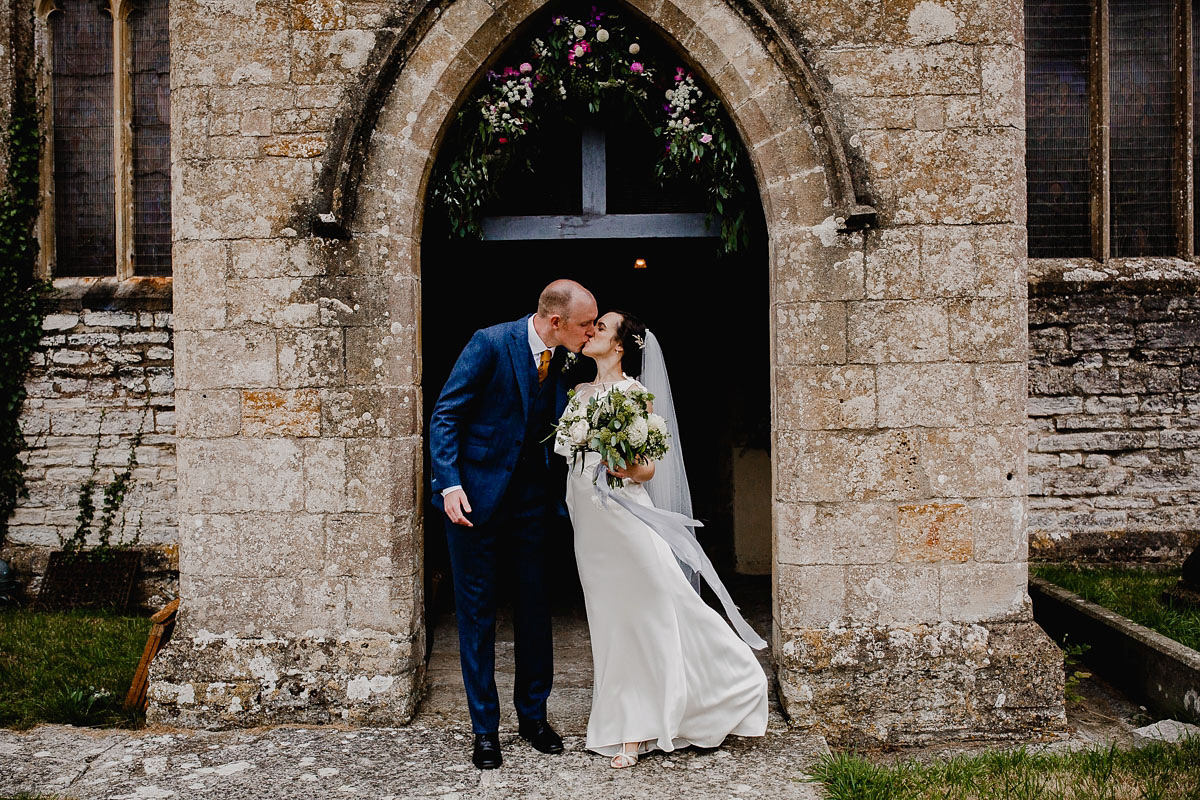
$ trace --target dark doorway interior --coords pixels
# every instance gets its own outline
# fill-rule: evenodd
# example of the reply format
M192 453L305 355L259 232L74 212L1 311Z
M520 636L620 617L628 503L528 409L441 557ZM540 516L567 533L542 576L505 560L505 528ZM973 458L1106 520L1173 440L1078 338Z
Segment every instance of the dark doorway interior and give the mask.
M661 341L669 369L696 514L707 526L697 533L723 577L732 575L734 563L733 470L737 452L747 449L767 450L770 436L768 278L764 236L756 236L756 245L745 252L718 259L715 239L575 240L504 242L468 242L427 234L422 246L423 328L423 379L426 421L458 353L475 330L534 312L541 287L560 276L576 279L594 292L601 312L615 307L641 317ZM427 600L432 604L449 604L448 582L436 578L448 575L443 524L444 515L435 501L427 511L425 538ZM565 529L551 556L560 596L579 596L569 529ZM754 485L752 502L770 503L769 474L766 485ZM634 267L638 258L646 260L646 268ZM434 619L438 609L431 606L427 619Z

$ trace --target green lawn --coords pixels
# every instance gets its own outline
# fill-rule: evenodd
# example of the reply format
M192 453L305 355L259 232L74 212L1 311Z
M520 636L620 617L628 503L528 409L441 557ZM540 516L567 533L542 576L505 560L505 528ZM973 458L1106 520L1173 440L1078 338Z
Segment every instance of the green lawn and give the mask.
M0 610L0 726L22 729L41 723L61 723L82 726L132 726L139 723L141 715L121 709L152 625L146 617L121 616L99 612L40 612L24 610Z
M1024 749L986 752L980 755L955 757L924 765L910 761L888 766L873 764L864 757L852 754L838 754L824 760L812 773L832 800L1200 800L1200 737L1193 737L1178 745L1155 744L1138 750L1106 749L1057 754L1031 753Z
M1162 591L1176 584L1180 576L1180 569L1163 572L1150 571L1133 568L1083 568L1045 564L1031 566L1031 573L1182 643L1195 650L1200 650L1200 610L1180 606L1160 599Z

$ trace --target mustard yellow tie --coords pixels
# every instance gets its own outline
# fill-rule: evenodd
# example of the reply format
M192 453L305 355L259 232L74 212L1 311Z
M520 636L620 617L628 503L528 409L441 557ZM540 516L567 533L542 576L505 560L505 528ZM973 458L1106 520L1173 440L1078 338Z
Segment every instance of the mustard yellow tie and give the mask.
M544 381L548 374L551 357L551 350L545 350L541 352L538 367L538 379L540 384Z

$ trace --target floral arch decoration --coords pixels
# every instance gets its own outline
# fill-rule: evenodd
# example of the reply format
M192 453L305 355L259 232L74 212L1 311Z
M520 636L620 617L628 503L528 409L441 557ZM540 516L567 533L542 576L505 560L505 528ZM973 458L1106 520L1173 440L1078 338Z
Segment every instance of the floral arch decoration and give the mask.
M481 213L506 174L515 169L528 168L537 133L547 120L581 121L604 110L621 110L630 118L643 120L662 146L654 171L660 183L682 181L705 193L709 225L719 220L722 252L734 252L750 243L746 212L753 196L749 191L749 171L743 147L717 96L705 90L686 66L679 65L658 39L627 25L618 13L594 7L585 15L555 14L505 51L506 64L488 71L479 87L466 99L442 148L451 154L440 161L429 190L432 206L445 216L451 236L481 238Z

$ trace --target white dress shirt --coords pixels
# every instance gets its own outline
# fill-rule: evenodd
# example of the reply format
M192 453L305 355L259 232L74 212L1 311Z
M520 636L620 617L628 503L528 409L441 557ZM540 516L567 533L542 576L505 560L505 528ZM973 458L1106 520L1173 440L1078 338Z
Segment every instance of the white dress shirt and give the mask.
M527 326L528 342L535 367L539 366L542 352L549 350L552 358L553 358L556 348L552 346L547 346L542 340L536 330L533 321L535 315L530 315L527 319ZM463 489L461 485L455 485L442 490L441 494L444 498L451 492Z

